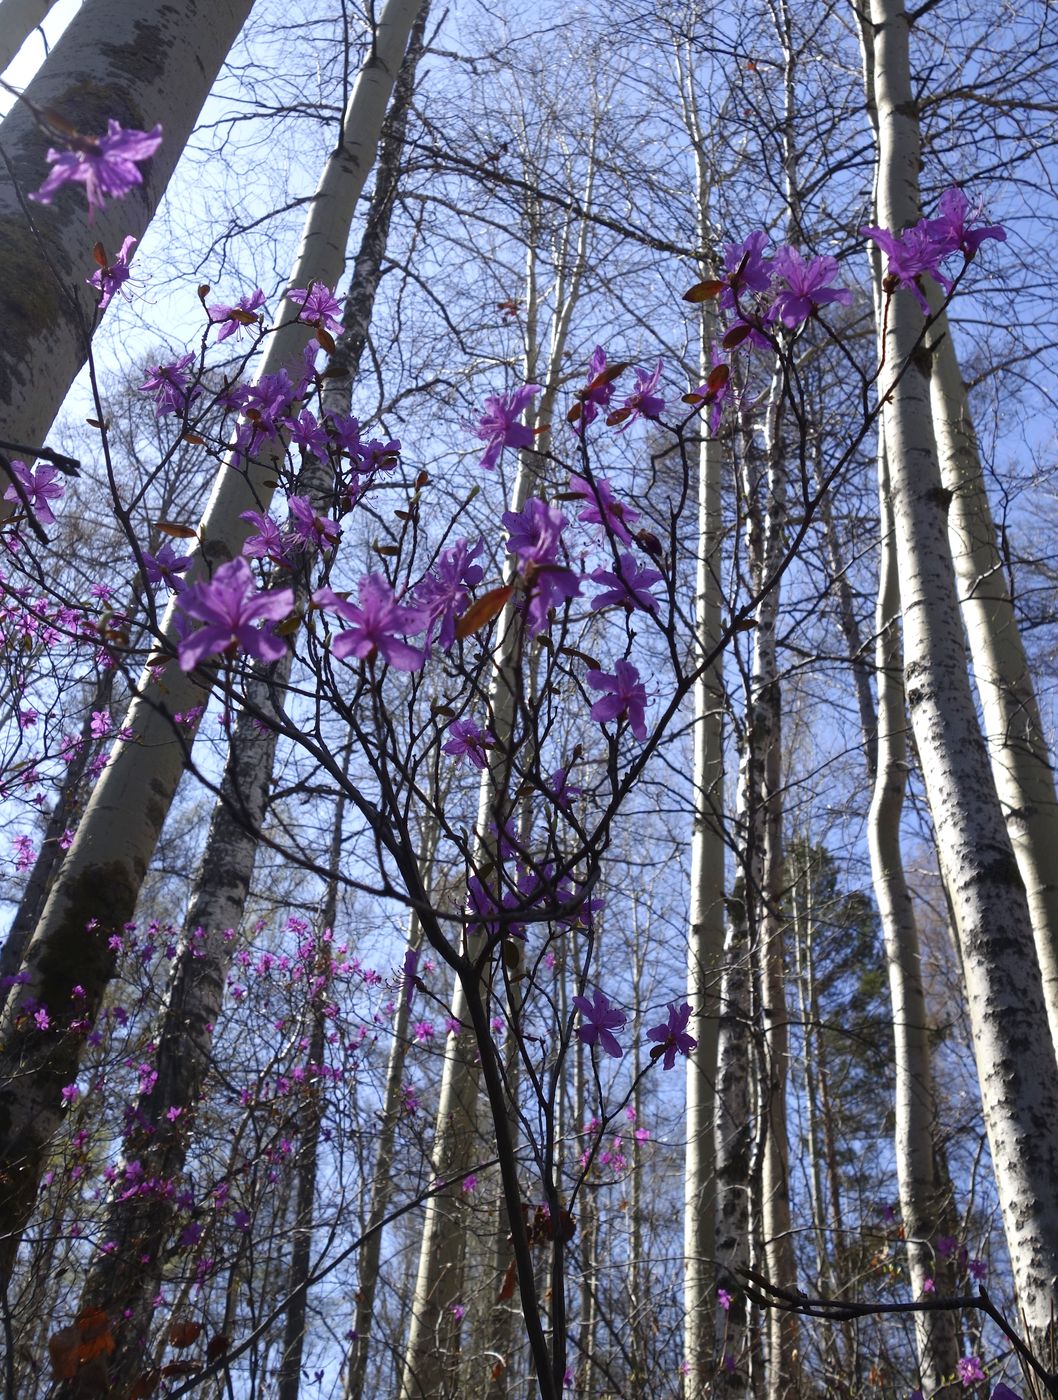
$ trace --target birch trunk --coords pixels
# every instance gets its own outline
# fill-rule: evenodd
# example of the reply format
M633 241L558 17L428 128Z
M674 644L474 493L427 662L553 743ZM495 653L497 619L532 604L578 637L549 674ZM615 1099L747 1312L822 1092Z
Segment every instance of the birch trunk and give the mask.
M1025 884L1053 1045L1058 1049L1058 880L1054 857L1058 847L1058 805L1052 759L1044 734L1030 670L999 551L975 432L950 326L943 312L929 330L927 342L933 355L929 386L943 488L950 494L948 533L992 770L1018 867ZM936 309L942 304L939 288L933 288L932 302Z
M41 25L54 4L56 0L4 0L0 7L0 75L18 54L33 32Z
M931 356L921 348L924 319L912 295L899 291L890 298L881 383L904 626L906 692L946 883L954 906L986 1124L1017 1293L1032 1345L1046 1356L1058 1274L1058 1205L1053 1192L1058 1173L1058 1073L1053 1056L1040 1054L1051 1042L1025 889L1013 853L971 693L948 535L948 498L941 481L933 433L928 380ZM917 218L921 148L910 77L908 22L901 0L870 0L874 32L874 75L879 124L878 218L888 229L900 229Z
M22 204L24 196L40 187L49 169L44 156L54 141L42 132L30 107L19 101L0 125L0 150L8 171L0 186L0 381L0 438L3 452L30 460L44 440L75 377L87 360L98 294L84 282L92 267L91 247L98 239L112 258L128 234L141 239L159 204L216 75L251 10L252 0L190 0L175 6L168 0L85 0L24 94L37 110L50 108L88 137L103 134L111 117L127 128L149 129L161 121L165 139L155 156L143 167L144 183L96 212L89 228L83 187L66 186L49 206ZM21 41L49 6L39 0L5 0L2 12L3 33Z
M723 666L719 651L722 599L720 572L722 528L720 444L707 433L707 415L702 415L698 448L698 518L695 639L697 665L713 654L716 658L695 682L692 775L693 803L686 999L695 1011L696 1049L686 1057L686 1137L684 1183L684 1394L691 1400L706 1394L714 1363L715 1326L716 1169L714 1139L717 1111L716 1088L720 967L724 941L724 891L726 846L724 837ZM697 104L691 54L684 60L678 49L684 116L696 157L698 242L708 247L711 173L706 164L706 141ZM708 302L702 316L699 355L700 378L703 383L712 369L711 344L716 334L716 314Z
M451 1322L451 1309L462 1293L467 1206L458 1187L433 1195L427 1205L400 1394L402 1400L436 1400L451 1382L459 1343ZM509 603L501 615L493 657L488 709L488 728L496 739L480 786L473 869L501 868L499 853L488 834L491 826L501 832L513 808L507 787L508 756L523 671L523 631L520 617ZM449 1016L464 1029L448 1037L436 1120L433 1160L438 1180L449 1181L471 1168L480 1144L476 1123L479 1080L478 1049L470 1025L472 1009L462 979L457 977ZM547 422L541 415L552 407L563 370L563 357L570 321L587 261L588 220L581 221L573 269L567 286L559 283L561 299L553 323L544 396L535 421ZM508 509L520 512L537 484L537 454L522 452ZM528 316L527 383L535 370L533 348L537 332L535 313ZM464 952L476 963L485 947L481 935L466 938ZM530 243L527 281L535 289L535 254ZM591 204L591 174L584 206Z
M935 1108L929 1037L916 920L902 860L900 826L908 771L907 736L899 623L900 586L891 497L884 443L880 443L878 457L881 548L876 624L876 680L878 699L878 768L868 821L868 837L875 897L879 909L888 966L894 1041L895 1095L894 1150L913 1297L924 1297L925 1280L934 1274L932 1241L937 1237L942 1201L934 1170ZM955 1318L947 1311L914 1315L922 1390L928 1396L939 1390L943 1377L953 1375L959 1355Z
M81 1039L68 1033L64 1016L75 980L85 988L85 1015L94 1017L114 967L106 939L128 920L183 769L183 740L178 738L171 715L204 703L202 688L172 660L158 681L147 673L123 723L136 740L117 743L96 788L26 955L27 982L9 1002L0 1026L0 1222L0 1280L8 1276L19 1233L32 1208L47 1145L61 1118L60 1088L75 1077ZM376 33L374 50L357 77L344 115L343 142L328 160L310 207L290 286L306 286L315 281L333 287L341 274L351 220L374 156L390 92L418 10L420 0L388 0ZM244 472L222 467L198 532L203 543L197 570L237 554L249 530L239 513L266 505L271 495L266 466L248 466ZM284 299L259 372L262 376L286 368L296 379L309 328L295 323L296 309ZM52 1009L53 1029L41 1034L21 1011L27 996ZM171 637L174 617L171 605L165 632Z

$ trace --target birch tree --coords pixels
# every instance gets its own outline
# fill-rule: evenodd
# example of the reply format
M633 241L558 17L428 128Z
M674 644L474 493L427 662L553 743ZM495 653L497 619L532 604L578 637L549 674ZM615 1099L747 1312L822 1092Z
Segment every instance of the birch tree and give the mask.
M84 986L86 1010L93 1016L111 973L112 957L107 948L108 931L130 919L140 884L184 766L185 742L171 716L201 707L205 696L198 681L172 661L157 680L149 667L124 722L136 740L117 744L93 795L27 952L20 997L8 999L3 1026L0 1102L0 1221L4 1236L0 1273L7 1278L18 1233L33 1203L45 1148L59 1120L61 1087L70 1082L79 1054L79 1039L67 1033L57 1014L54 1034L30 1036L20 1009L27 997L55 1009L69 1005L73 983ZM350 223L373 161L391 91L419 6L416 0L390 0L378 22L371 53L352 88L344 115L342 142L328 160L309 208L290 287L334 286L342 271ZM259 461L243 471L222 467L198 531L201 548L197 570L235 556L250 531L241 513L266 507L271 494L271 468ZM258 377L285 370L297 376L310 328L297 322L298 304L283 299ZM163 630L171 637L176 611L172 604Z

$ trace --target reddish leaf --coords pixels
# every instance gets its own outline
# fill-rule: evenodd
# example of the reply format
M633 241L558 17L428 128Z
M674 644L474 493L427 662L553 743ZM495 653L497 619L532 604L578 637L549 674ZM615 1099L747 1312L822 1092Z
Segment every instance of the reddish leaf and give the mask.
M506 1301L512 1298L514 1295L516 1284L516 1265L512 1259L507 1268L498 1297L498 1301Z
M724 289L725 283L711 279L700 282L683 294L682 299L694 305L714 298Z
M240 308L236 307L234 308L228 308L228 318L246 326L258 324L262 318L258 315Z
M159 1368L152 1368L151 1370L143 1372L137 1379L129 1393L128 1400L149 1400L153 1396L161 1382L161 1372Z
M93 418L87 418L86 421L87 425L100 430L108 429L109 425L109 420L100 421Z
M205 439L195 433L189 431L182 434L182 440L193 445L205 445Z
M429 483L431 478L428 471L421 470L416 478L415 485L417 489L420 489Z
M108 259L102 242L96 242L92 250L94 260L100 268L108 268Z
M206 296L210 293L211 289L208 284L200 284L197 289L197 294L200 300L204 304Z
M567 422L574 425L580 418L583 411L583 405L579 402L575 402L567 414Z
M169 1342L175 1349L184 1349L192 1345L197 1341L203 1330L203 1324L193 1319L173 1322L169 1330Z
M80 1331L76 1326L70 1325L53 1334L48 1340L47 1346L52 1367L53 1377L56 1381L71 1379L76 1375L79 1363L78 1354L81 1338Z
M380 556L387 557L392 557L399 554L399 547L392 545L381 545L375 544L374 549Z
M159 532L172 538L183 539L192 539L197 538L197 531L191 527L173 521L161 520L155 523Z
M230 1346L229 1338L223 1334L218 1334L209 1341L206 1350L206 1355L208 1363L213 1363L226 1354Z
M606 420L607 426L615 426L625 421L633 410L629 407L623 407L609 414Z
M727 332L722 339L721 344L724 349L733 349L742 344L751 334L752 327L744 323L740 323Z
M727 384L730 378L730 366L725 362L714 367L706 381L706 385L709 393L715 394L721 391Z
M315 328L316 330L316 337L321 347L329 354L333 354L336 348L334 339L323 327L321 324L317 323Z
M161 1377L187 1377L197 1375L201 1368L201 1364L197 1362L188 1360L181 1360L166 1364L161 1370Z
M506 1368L506 1363L501 1359L494 1364L491 1373L491 1378L494 1382L500 1380Z
M488 592L474 602L456 623L456 636L460 639L464 639L482 629L500 613L512 594L513 589L511 585L505 585Z

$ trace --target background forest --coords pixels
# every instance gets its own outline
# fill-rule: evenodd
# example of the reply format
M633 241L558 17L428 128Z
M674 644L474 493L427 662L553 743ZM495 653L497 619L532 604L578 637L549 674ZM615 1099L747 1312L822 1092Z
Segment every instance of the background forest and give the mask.
M0 0L0 670L0 857L6 864L0 968L0 1302L5 1397L621 1397L664 1400L1058 1395L1058 805L1054 781L1056 630L1055 286L1058 11L1050 1L758 0L641 6L277 0Z

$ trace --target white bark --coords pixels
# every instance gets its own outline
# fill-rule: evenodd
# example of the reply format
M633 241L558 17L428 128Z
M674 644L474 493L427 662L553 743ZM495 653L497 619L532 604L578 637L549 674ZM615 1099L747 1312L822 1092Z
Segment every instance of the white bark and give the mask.
M722 658L718 655L695 683L692 776L693 803L686 998L695 1011L696 1049L686 1057L686 1137L684 1187L684 1395L690 1400L705 1394L715 1361L714 1310L716 1218L715 1120L720 966L723 957L725 876L723 723L724 703ZM721 561L721 445L707 433L707 412L702 414L698 452L698 517L695 645L698 664L718 651L722 625ZM708 213L711 173L706 162L706 143L697 105L692 62L678 52L685 121L696 154L698 237L703 248L709 243ZM715 313L708 302L701 321L699 371L703 383L712 368L711 343L717 335Z
M158 681L146 674L123 723L137 736L133 742L118 742L95 790L29 948L24 969L30 975L18 999L10 998L0 1030L0 1179L0 1234L6 1238L0 1257L0 1274L7 1268L20 1229L31 1208L47 1143L60 1121L60 1088L75 1076L80 1041L66 1033L62 1020L75 981L85 988L85 1013L93 1017L114 964L105 940L129 918L183 768L183 747L170 716L204 702L200 686L172 661ZM290 287L321 282L333 288L342 272L351 220L375 153L389 95L419 7L419 0L389 0L378 24L374 51L360 71L345 112L342 144L328 159L309 211ZM219 473L198 532L203 544L195 569L222 562L238 552L249 530L239 513L266 505L271 495L268 469L257 465L241 471L224 466ZM309 328L295 323L297 309L284 299L259 372L262 376L286 368L296 379ZM54 1031L31 1036L19 1011L27 996L43 1003L55 1013ZM172 636L173 608L165 628ZM89 920L99 921L92 932L85 930Z
M54 4L56 0L3 0L0 4L0 75L9 66L35 29L41 25Z
M1058 846L1058 808L1052 758L1044 735L1029 666L999 551L972 418L947 316L942 313L928 334L933 356L929 387L943 486L952 496L947 518L950 542L993 775L1029 903L1053 1045L1058 1046L1058 870L1054 859ZM940 307L939 288L933 288L933 303Z
M894 1042L895 1096L894 1150L913 1297L923 1297L925 1280L934 1274L933 1242L938 1234L940 1195L934 1169L933 1139L935 1114L931 1057L916 921L902 861L900 825L908 772L907 739L899 626L900 588L884 445L879 448L879 498L882 533L876 625L876 678L878 697L878 768L868 821L868 838L875 896L882 925L889 976ZM939 1388L942 1378L953 1373L959 1356L954 1317L948 1313L916 1313L915 1321L922 1390L928 1396Z
M905 639L905 686L945 880L954 906L985 1119L1020 1307L1037 1354L1046 1354L1058 1278L1058 1208L1053 1189L1058 1176L1058 1081L1025 891L1009 839L971 693L948 535L947 496L942 486L933 433L925 355L919 345L925 321L912 295L898 290L889 301L884 367L880 383L895 525ZM875 87L879 124L878 218L885 227L898 230L917 218L920 143L910 78L907 17L899 0L872 0Z
M40 188L49 170L44 154L55 141L43 133L26 103L16 103L0 126L0 154L8 167L0 186L0 366L0 440L30 449L41 446L77 373L86 362L98 295L84 280L94 270L91 249L98 239L112 258L128 234L141 238L152 218L223 61L251 10L252 0L188 0L176 6L169 0L86 0L24 93L37 109L51 109L87 136L105 134L109 117L129 128L148 130L161 121L165 137L156 155L142 167L143 184L97 211L89 227L83 186L67 185L49 206L21 203L26 195ZM32 451L0 448L8 457L32 457ZM0 12L6 36L9 0ZM27 6L30 12L49 8L39 3Z

